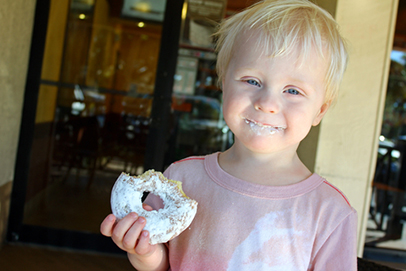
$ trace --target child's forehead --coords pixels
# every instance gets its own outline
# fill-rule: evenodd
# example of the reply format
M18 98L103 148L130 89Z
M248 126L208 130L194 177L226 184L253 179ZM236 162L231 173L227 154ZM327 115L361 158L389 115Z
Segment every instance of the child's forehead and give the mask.
M278 57L289 57L290 60L295 60L296 63L301 65L311 58L319 58L324 62L328 61L327 55L325 48L312 44L305 44L297 40L296 41L274 41L272 36L263 31L256 29L251 29L249 30L243 31L237 36L232 55L233 58L237 58L248 54L254 56L271 60Z

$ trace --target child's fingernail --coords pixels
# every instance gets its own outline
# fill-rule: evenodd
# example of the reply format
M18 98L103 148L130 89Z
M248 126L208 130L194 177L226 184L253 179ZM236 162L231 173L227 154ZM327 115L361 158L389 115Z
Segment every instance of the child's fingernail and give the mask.
M144 237L148 237L148 233L149 235L148 231L143 231L142 234Z
M144 223L145 222L145 218L141 217L137 220L141 223Z

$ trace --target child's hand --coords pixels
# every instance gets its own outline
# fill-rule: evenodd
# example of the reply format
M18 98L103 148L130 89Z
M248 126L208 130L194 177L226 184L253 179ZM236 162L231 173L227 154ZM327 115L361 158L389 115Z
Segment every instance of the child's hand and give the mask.
M106 236L111 237L114 243L121 249L131 254L136 254L142 256L147 256L155 252L157 245L149 245L149 233L143 229L146 224L146 219L143 217L139 217L137 213L132 212L120 220L118 222L116 218L113 214L108 215L101 224L100 229L101 233ZM151 211L152 209L149 205L143 205L144 209Z
M118 221L113 214L108 215L101 224L100 229L101 233L106 236L111 237L114 242L118 247L127 252L131 264L138 270L168 270L169 264L166 246L162 244L149 245L149 232L144 230L143 229L146 224L146 220L144 217L140 217L135 213L133 212ZM148 211L154 210L149 205L143 205L143 208Z

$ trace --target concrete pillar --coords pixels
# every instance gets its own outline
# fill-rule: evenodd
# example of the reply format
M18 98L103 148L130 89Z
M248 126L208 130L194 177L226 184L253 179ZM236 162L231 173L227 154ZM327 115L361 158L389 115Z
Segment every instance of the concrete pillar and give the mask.
M0 12L0 26L1 24L0 39L1 43L0 48L0 119L0 218L0 245L4 239L8 215L10 196L17 150L18 139L25 86L31 40L35 7L35 1L17 0L2 0Z

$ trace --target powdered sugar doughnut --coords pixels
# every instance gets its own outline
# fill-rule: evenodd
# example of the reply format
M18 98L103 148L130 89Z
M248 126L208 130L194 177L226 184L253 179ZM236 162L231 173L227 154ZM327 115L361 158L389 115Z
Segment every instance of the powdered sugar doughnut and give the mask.
M186 196L182 190L181 182L167 179L158 171L150 170L139 176L131 176L125 173L121 173L114 185L111 194L111 207L113 213L119 220L131 212L136 212L138 215L146 218L147 223L144 229L149 231L150 235L150 244L164 243L172 239L178 235L190 225L196 214L197 210L197 202ZM159 210L147 211L143 209L141 199L144 192L150 192L158 196L163 200L164 208Z

